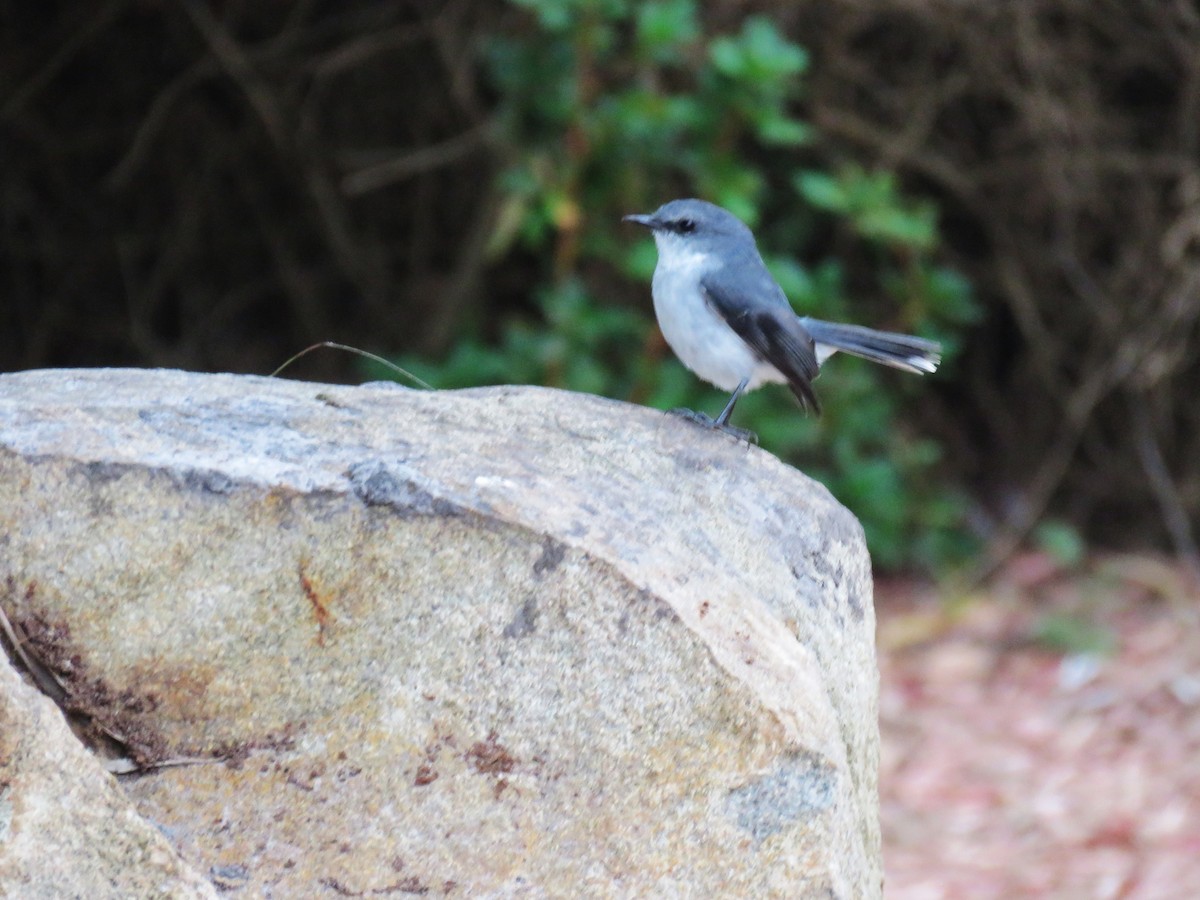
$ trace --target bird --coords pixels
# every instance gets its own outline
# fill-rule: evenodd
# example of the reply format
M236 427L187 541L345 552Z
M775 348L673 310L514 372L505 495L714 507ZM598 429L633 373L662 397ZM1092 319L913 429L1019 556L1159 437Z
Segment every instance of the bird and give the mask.
M701 425L741 435L749 434L728 424L739 397L766 383L786 383L803 408L819 415L821 406L812 384L825 361L838 350L914 374L934 373L941 361L941 346L936 340L799 316L763 262L751 229L730 211L704 200L689 198L669 201L652 213L627 215L623 220L650 229L659 255L652 279L652 300L660 330L675 355L699 378L733 395L717 418L688 410L676 411Z

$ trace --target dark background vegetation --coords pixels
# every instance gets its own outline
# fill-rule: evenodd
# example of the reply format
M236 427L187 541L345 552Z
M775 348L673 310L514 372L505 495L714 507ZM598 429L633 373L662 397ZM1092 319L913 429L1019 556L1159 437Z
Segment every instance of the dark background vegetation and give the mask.
M672 361L649 320L650 244L619 226L619 215L692 193L728 205L753 223L780 279L803 312L937 335L950 349L943 374L922 381L837 359L818 385L829 412L818 422L803 419L784 390L763 389L738 410L767 447L822 478L865 522L878 565L938 569L983 550L984 567L1031 538L1069 554L1077 543L1172 550L1196 569L1200 478L1200 11L1185 0L913 0L713 3L532 0L521 2L229 2L93 0L0 4L0 367L131 365L265 373L311 342L335 339L396 357L439 386L530 380L660 405L720 406ZM368 377L357 360L327 351L298 363L293 376L353 382Z

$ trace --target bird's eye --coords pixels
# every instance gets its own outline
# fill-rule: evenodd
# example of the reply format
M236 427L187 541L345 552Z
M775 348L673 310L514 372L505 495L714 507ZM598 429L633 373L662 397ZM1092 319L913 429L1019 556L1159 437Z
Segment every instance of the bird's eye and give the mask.
M676 224L677 232L684 234L695 232L696 225L694 221L690 219L685 218L679 220Z

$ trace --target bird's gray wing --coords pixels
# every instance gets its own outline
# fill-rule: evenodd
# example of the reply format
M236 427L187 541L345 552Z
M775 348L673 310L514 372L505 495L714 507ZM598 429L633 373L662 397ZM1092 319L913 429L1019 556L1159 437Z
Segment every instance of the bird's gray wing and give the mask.
M749 277L743 267L734 278L729 268L722 268L701 277L701 288L708 303L758 356L776 368L786 378L790 388L801 404L819 414L820 405L811 383L820 371L813 340L792 310L781 290L763 266L761 271Z

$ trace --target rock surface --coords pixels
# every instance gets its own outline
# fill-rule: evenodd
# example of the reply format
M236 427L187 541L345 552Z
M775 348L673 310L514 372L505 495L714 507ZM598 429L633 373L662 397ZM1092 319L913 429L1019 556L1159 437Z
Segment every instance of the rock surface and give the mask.
M436 896L878 896L881 888L877 793L877 677L869 563L858 524L823 488L764 452L655 411L536 387L424 393L388 385L345 387L171 371L85 370L0 374L0 606L94 728L118 735L139 764L202 756L214 763L156 768L121 780L132 802L211 883L232 896L343 896L425 893ZM18 829L43 827L13 807L0 858Z
M30 900L78 897L93 900L136 898L217 898L213 885L182 860L165 837L136 811L130 800L92 754L75 739L56 705L23 681L11 667L0 662L0 896Z

